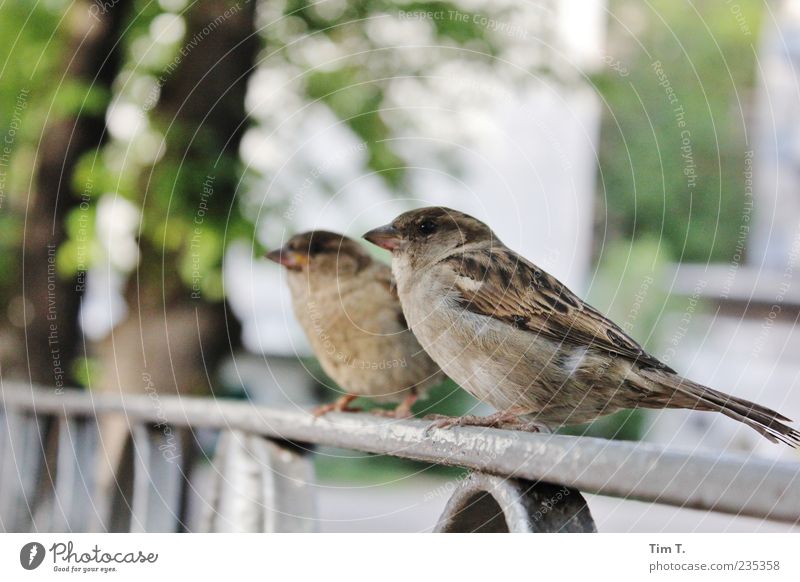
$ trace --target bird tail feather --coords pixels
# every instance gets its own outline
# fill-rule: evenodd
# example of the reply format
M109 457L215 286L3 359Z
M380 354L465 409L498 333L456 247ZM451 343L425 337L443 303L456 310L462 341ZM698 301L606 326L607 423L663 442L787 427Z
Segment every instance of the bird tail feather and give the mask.
M717 411L752 428L769 440L776 443L781 442L795 448L800 448L800 432L784 423L793 421L785 416L767 407L722 392L691 381L676 375L666 376L662 373L654 371L645 376L661 385L670 387L674 392L667 405L676 408L695 408L699 410Z

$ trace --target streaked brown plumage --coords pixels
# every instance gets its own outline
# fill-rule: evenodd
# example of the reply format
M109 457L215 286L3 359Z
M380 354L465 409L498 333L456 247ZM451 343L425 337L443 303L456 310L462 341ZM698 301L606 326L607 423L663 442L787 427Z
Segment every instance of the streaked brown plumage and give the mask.
M442 207L429 207L401 214L389 225L370 231L364 238L392 251L392 268L407 321L424 348L450 377L479 399L498 409L499 413L486 418L468 417L440 423L491 425L520 422L520 417L548 426L583 423L624 408L683 408L718 411L751 427L770 440L800 446L800 432L780 422L790 420L770 409L687 380L644 350L618 326L587 304L559 281L505 246L485 223L460 212Z
M397 296L389 266L373 259L359 243L339 234L319 230L296 235L282 248L267 254L268 258L286 267L294 311L323 369L346 393L334 403L320 408L315 412L322 414L331 410L348 410L348 404L358 396L368 396L380 401L401 401L394 414L399 417L410 415L411 404L428 388L441 382L444 378L438 367L423 350L406 324Z

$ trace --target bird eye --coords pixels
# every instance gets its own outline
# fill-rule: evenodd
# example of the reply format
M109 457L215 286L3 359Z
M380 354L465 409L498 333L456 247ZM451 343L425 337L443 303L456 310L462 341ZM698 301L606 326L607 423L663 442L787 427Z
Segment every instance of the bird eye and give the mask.
M433 233L436 229L437 225L434 221L430 220L425 220L418 224L417 228L419 233L426 235Z
M310 255L314 255L319 254L322 250L322 246L320 242L316 241L312 241L309 245L308 250L308 254Z

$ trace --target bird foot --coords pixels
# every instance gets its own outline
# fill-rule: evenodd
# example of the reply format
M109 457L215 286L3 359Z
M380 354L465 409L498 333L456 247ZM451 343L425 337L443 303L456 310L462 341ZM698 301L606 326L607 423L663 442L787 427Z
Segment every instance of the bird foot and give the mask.
M542 426L536 423L532 422L525 423L520 423L514 426L509 427L513 430L535 433L542 432Z
M359 412L363 409L355 407L350 407L349 403L356 399L358 396L346 395L341 397L334 402L316 407L312 411L313 416L320 417L330 412Z
M460 417L452 417L441 415L429 415L424 418L433 421L426 430L426 433L435 428L445 429L457 426L472 426L481 427L500 428L506 425L513 425L518 426L520 423L517 413L507 412L498 412L488 416L465 415Z
M416 391L412 390L396 408L392 410L379 409L375 409L371 411L373 414L387 418L404 419L413 418L413 414L411 408L418 398Z
M385 418L404 419L414 418L410 408L404 407L402 404L394 409L389 410L385 409L374 409L370 411L371 414Z
M391 410L376 408L369 411L371 415L387 418L396 418L396 410Z

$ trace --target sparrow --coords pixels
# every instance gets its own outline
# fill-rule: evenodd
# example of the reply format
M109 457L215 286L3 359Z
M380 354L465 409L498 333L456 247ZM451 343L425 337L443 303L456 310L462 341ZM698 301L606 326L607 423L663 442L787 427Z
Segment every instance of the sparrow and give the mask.
M369 231L363 238L392 252L392 269L405 318L423 347L446 374L474 396L499 411L487 417L468 416L440 419L434 426L472 425L517 427L524 430L584 423L624 408L683 408L719 412L751 427L770 440L800 447L800 432L782 423L790 420L776 411L688 380L647 352L619 327L546 272L504 245L486 224L462 212L442 207L427 207L400 214L391 224Z
M348 405L361 395L385 402L400 402L396 409L385 414L399 418L410 417L412 404L428 389L445 379L440 369L421 347L406 323L395 289L389 266L372 258L361 244L340 234L318 230L295 235L281 248L268 253L266 257L286 268L294 313L323 369L346 393L333 403L319 407L313 412L318 416L331 411L358 411Z

